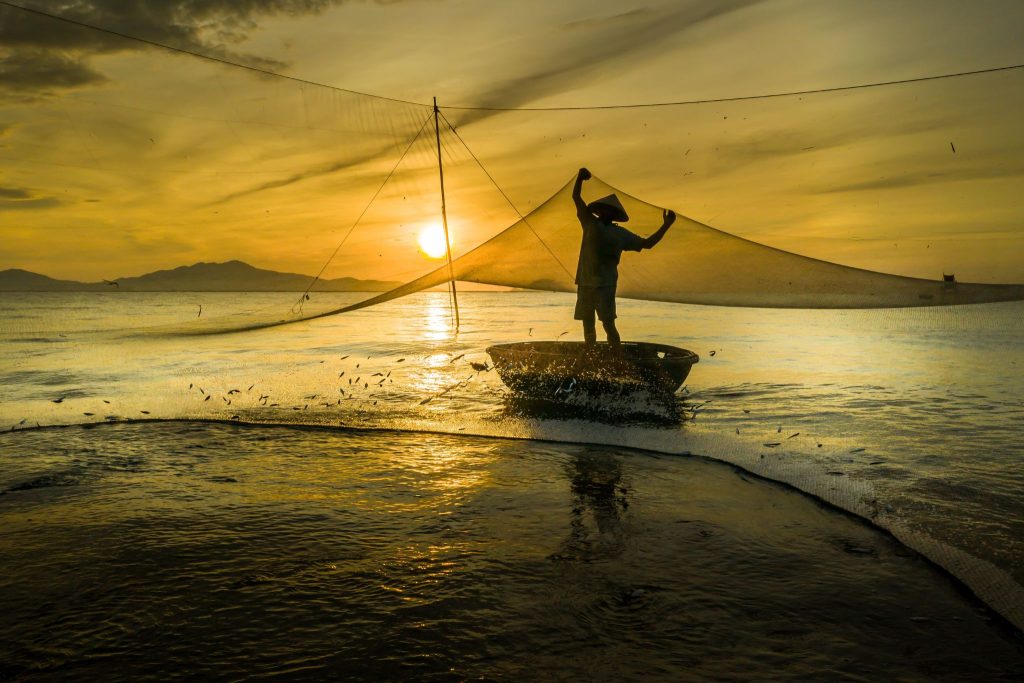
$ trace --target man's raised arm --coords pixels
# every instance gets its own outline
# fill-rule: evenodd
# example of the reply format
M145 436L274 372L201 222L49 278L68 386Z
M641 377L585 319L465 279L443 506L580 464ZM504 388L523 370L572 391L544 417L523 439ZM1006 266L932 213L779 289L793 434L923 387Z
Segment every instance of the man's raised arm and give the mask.
M587 206L581 195L582 186L583 182L591 178L591 173L585 168L580 168L573 189L572 196L576 207L577 213L581 217L587 214L588 211Z
M676 217L674 212L670 210L666 210L663 214L663 225L653 234L643 240L643 248L650 249L660 242L669 228L674 222Z

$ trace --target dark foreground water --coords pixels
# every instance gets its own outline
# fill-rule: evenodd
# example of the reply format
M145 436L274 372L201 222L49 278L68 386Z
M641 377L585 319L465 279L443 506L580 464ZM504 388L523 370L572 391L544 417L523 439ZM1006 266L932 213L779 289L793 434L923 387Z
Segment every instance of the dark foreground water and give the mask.
M796 492L714 461L610 447L430 434L157 422L48 429L0 436L0 529L0 677L18 680L255 680L267 678L381 680L1019 680L1024 674L1024 649L1011 628L929 563L887 535Z

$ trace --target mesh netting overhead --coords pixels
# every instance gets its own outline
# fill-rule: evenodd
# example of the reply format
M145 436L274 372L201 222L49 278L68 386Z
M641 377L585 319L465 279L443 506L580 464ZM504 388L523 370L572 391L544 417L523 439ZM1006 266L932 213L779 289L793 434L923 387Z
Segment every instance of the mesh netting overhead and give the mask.
M731 235L681 215L657 248L637 253L623 252L617 293L624 297L653 301L734 306L800 308L874 308L966 304L1024 299L1024 285L974 284L912 278L849 267L787 252ZM456 280L550 291L575 291L574 279L581 234L571 195L572 181L534 211L487 242L454 260L452 268ZM630 216L629 227L643 236L652 233L661 223L663 209L629 195L595 178L584 185L584 199L592 200L615 191ZM350 310L376 304L444 283L450 278L447 265L421 278L344 310Z
M965 283L942 279L931 280L876 272L811 258L760 244L678 215L675 223L655 249L638 252L623 252L619 269L618 296L642 300L725 306L788 308L871 308L936 306L1024 300L1024 285ZM383 293L345 307L305 314L299 311L286 318L263 320L248 316L237 319L231 329L262 327L338 314L379 304L456 280L475 283L556 292L572 292L582 233L571 196L572 180L539 207L491 239L434 271ZM584 199L589 201L615 192L630 216L628 227L645 237L660 226L664 209L636 198L595 178L584 184ZM222 331L225 320L214 320L207 325L193 322L185 332Z

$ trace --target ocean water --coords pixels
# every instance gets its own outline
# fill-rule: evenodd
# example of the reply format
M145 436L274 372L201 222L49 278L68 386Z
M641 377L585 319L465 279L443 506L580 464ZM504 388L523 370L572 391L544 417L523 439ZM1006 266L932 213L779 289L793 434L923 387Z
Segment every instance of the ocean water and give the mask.
M559 396L559 403L525 404L508 394L494 371L482 369L488 344L536 339L580 339L569 295L531 293L461 294L461 330L453 333L446 294L426 293L334 318L249 332L187 338L125 331L204 318L246 310L287 310L294 294L3 294L0 424L0 521L5 529L0 674L47 678L123 671L165 678L188 667L224 679L263 674L512 678L532 672L555 678L728 678L771 669L781 678L962 678L969 670L1011 677L1022 672L1019 632L1024 625L1024 304L1003 304L937 309L825 311L727 309L619 301L622 338L680 345L702 356L675 402ZM343 304L360 295L318 295Z

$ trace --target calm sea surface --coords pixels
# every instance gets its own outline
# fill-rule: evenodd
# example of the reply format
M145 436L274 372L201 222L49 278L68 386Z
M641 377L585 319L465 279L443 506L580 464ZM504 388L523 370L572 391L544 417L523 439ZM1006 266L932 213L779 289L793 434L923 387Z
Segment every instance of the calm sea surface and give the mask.
M959 677L983 661L992 675L1021 673L1021 646L996 624L1024 625L1024 304L1001 304L941 309L829 311L727 309L619 301L622 338L688 347L701 357L672 407L638 397L611 401L569 395L559 407L524 405L508 395L495 372L479 369L490 343L581 337L568 294L468 293L460 295L462 330L453 334L446 294L425 293L333 318L257 331L197 337L123 333L136 328L208 318L249 310L288 310L294 294L118 293L0 294L0 428L0 504L3 559L0 676L77 677L112 670L164 679L185 665L212 677L349 675L465 679L526 677L729 678L771 668L785 678ZM317 295L341 306L361 295ZM144 655L155 647L168 654L157 664Z

